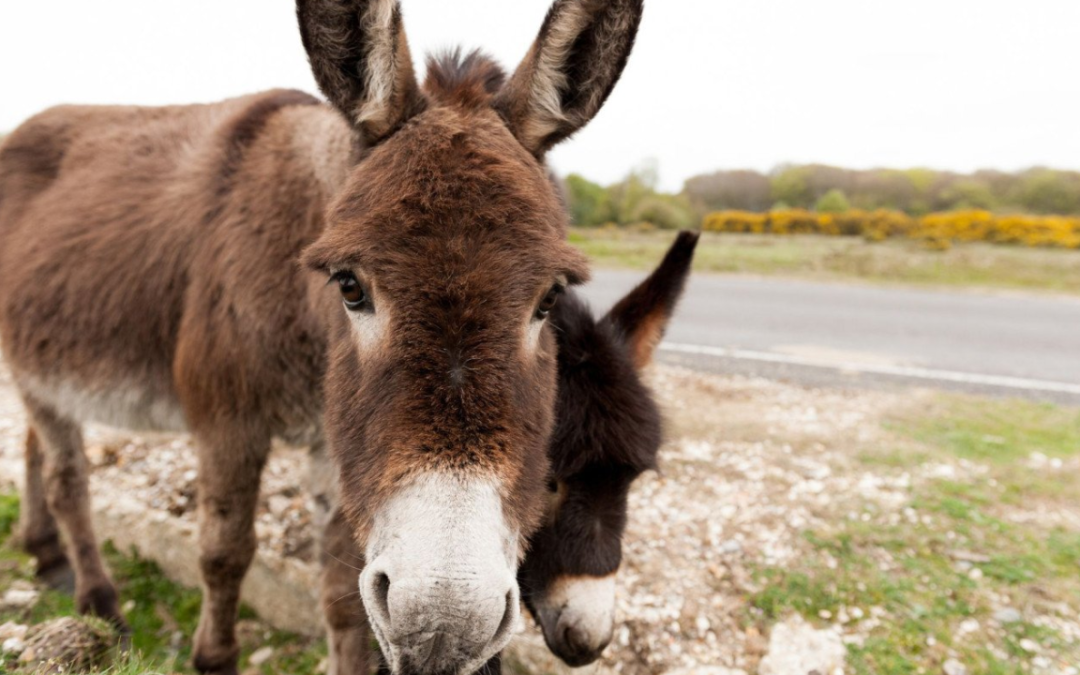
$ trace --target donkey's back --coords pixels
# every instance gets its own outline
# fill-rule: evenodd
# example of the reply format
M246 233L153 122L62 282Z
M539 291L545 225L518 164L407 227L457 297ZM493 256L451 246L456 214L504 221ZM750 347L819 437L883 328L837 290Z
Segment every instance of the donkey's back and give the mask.
M277 90L207 105L148 107L63 106L41 113L17 129L0 148L0 340L23 394L62 410L77 421L99 421L131 428L180 429L187 415L212 414L195 408L251 406L228 373L253 387L262 373L317 366L313 354L301 354L301 365L279 362L295 351L283 343L307 328L301 275L291 263L301 248L319 233L321 208L349 161L348 129L338 115L300 91ZM279 418L297 406L293 400L281 406L263 406ZM295 307L281 307L281 298L291 298ZM241 336L248 350L237 349Z

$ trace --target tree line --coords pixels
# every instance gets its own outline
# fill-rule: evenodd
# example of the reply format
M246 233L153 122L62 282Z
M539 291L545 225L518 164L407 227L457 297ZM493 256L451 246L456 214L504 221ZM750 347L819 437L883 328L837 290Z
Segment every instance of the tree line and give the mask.
M655 165L632 171L623 181L604 187L574 173L564 179L575 224L588 227L612 223L623 225L646 222L661 228L681 228L695 225L709 212L734 210L760 213L772 210L804 209L835 214L853 209L869 211L887 209L918 217L933 212L976 209L1005 213L1080 215L1080 172L1038 168L1015 172L983 170L968 174L926 169L887 169L853 170L817 164L780 166L767 174L751 170L727 170L691 177L677 195L658 191Z

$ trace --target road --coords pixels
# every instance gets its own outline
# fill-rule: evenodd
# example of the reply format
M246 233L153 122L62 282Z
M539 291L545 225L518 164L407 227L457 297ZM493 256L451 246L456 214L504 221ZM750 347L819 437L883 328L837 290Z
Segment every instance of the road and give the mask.
M698 274L692 278L665 340L660 359L716 372L749 374L822 386L878 386L917 385L1080 404L1080 298L889 288L792 280ZM637 272L597 270L584 292L595 309L603 312L645 275Z

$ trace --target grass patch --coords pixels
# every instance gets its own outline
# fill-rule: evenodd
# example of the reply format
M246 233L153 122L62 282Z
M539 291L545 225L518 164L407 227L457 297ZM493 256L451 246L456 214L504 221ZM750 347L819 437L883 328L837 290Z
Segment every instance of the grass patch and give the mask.
M1075 579L1080 549L1080 534L1057 532L1045 537L1008 528L980 533L978 537L949 537L956 523L948 517L938 516L934 525L850 522L831 534L809 532L806 536L809 552L790 567L757 569L754 576L762 589L751 598L752 615L768 623L795 612L820 623L854 611L873 623L862 642L849 645L848 663L855 673L887 675L940 671L940 664L953 653L975 673L1027 673L1026 661L1033 656L1019 644L1026 637L1070 660L1080 659L1080 646L1072 644L1053 629L1025 621L1000 626L991 620L995 607L992 598L1007 596L1029 611L1052 602L1073 602L1080 599ZM976 578L948 554L959 546L998 552L977 565L982 575ZM978 621L980 627L970 634L961 634L958 628L966 618Z
M0 542L5 541L12 533L18 521L19 513L19 499L17 495L9 494L0 494Z
M696 271L791 276L824 280L846 280L954 287L973 287L1014 289L1074 294L1080 293L1080 251L1016 248L979 243L959 245L947 251L928 251L915 242L897 241L869 243L858 238L842 237L727 234L704 232L694 263ZM674 238L674 232L643 232L606 228L591 229L577 228L571 231L570 240L599 266L648 270L656 265Z
M870 519L838 519L831 530L806 532L805 553L785 568L757 568L754 573L760 589L751 599L751 616L767 624L795 611L817 622L857 609L881 618L867 627L862 641L849 645L848 662L854 673L897 674L940 672L944 660L957 657L973 673L1031 673L1033 654L1020 643L1032 639L1040 645L1042 655L1059 664L1080 662L1080 647L1041 618L1048 616L1074 622L1080 601L1080 533L1033 523L1017 524L1006 517L1009 509L1028 509L1046 500L1077 498L1080 481L1069 467L1029 466L1032 452L1065 461L1080 455L1080 410L1039 403L991 400L941 393L920 408L899 412L886 425L899 439L882 451L864 450L858 458L863 464L890 470L909 470L925 461L969 460L987 467L986 472L962 473L957 478L919 478L906 505L898 512L883 512L873 504L864 505ZM1021 612L1022 621L1002 624L993 620L994 612L1006 606ZM975 619L979 626L966 635L958 628L966 620Z
M935 398L930 408L893 422L892 429L913 440L942 449L959 458L1002 464L1015 463L1037 452L1052 458L1067 458L1080 454L1080 409L1016 400L993 400L955 395L942 395Z
M950 457L977 462L988 467L995 489L985 498L1005 506L1029 506L1040 500L1063 503L1072 502L1080 492L1080 472L1054 465L1055 461L1068 461L1080 456L1080 408L1017 400L987 399L956 394L936 394L926 405L896 413L886 423L886 428L903 441L886 453L865 452L864 463L892 464L896 466L915 466L933 457L939 458ZM1045 459L1034 461L1041 454Z
M201 592L175 583L168 579L156 564L120 551L107 542L103 549L106 561L119 588L122 606L132 631L132 650L126 655L118 656L104 672L109 675L131 675L150 672L194 673L191 664L191 647L201 605ZM241 670L252 651L265 646L274 647L274 655L258 669L266 675L311 674L326 655L325 642L261 626L242 645ZM33 582L32 560L12 545L11 533L18 516L18 497L0 493L0 588L6 588L16 581ZM28 612L0 612L0 622L14 621L33 625L62 616L76 615L73 598L65 593L44 589L36 605ZM255 615L248 607L242 607L240 619L254 620Z

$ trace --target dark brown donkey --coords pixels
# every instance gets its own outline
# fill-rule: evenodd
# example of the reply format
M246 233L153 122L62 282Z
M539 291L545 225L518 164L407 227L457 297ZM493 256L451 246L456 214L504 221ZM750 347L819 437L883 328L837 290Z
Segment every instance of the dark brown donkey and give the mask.
M367 561L359 586L376 636L396 673L453 673L474 671L507 643L518 609L517 568L529 537L541 523L556 391L555 338L546 320L564 288L586 278L585 259L565 242L566 217L545 172L543 155L595 116L625 65L641 15L641 0L557 0L522 64L504 86L498 69L481 58L432 63L425 86L416 82L396 0L299 0L300 30L317 80L333 108L297 92L275 91L210 105L159 108L63 107L41 113L14 132L0 149L0 340L29 415L24 539L45 566L62 556L56 523L69 542L79 607L122 622L114 588L101 563L90 521L81 425L91 420L130 428L190 430L200 447L198 495L204 598L194 651L198 670L235 673L237 653L234 627L240 584L255 550L253 515L261 471L273 437L316 444L325 437L339 475L339 512L329 520L328 554L358 542ZM334 662L356 663L364 646L328 618ZM341 597L357 586L328 573L326 597Z
M612 637L615 605L615 575L621 563L621 541L627 518L627 495L632 482L644 471L654 468L661 439L660 414L651 393L641 380L640 373L652 357L685 286L699 235L686 232L681 233L657 269L598 322L574 293L569 293L552 312L552 321L557 330L559 369L556 427L549 453L552 461L551 504L543 526L532 536L530 548L517 574L524 601L541 626L548 647L570 666L583 666L597 659Z

